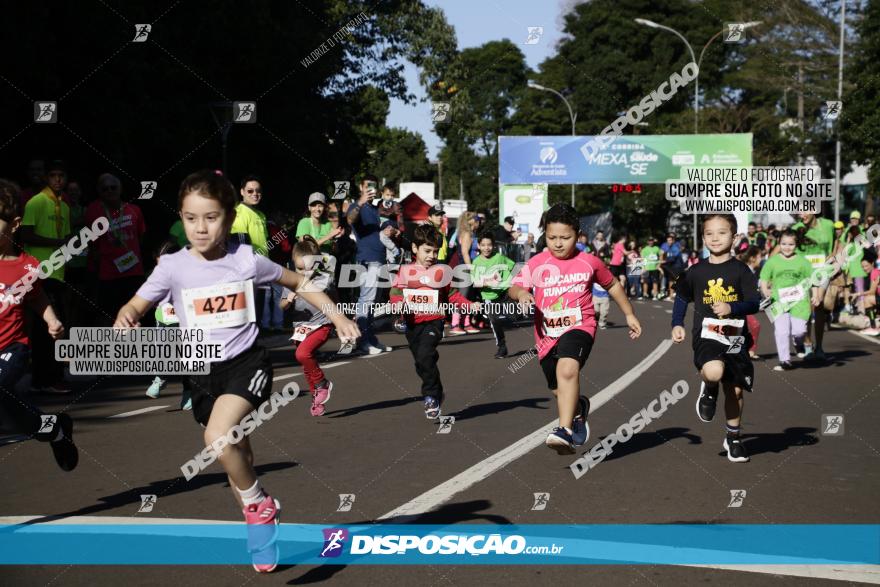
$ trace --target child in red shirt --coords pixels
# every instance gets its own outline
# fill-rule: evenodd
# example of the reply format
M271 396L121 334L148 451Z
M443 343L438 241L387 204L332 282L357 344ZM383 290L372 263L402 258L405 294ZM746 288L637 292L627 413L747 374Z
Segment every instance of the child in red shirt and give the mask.
M19 430L43 442L49 442L57 463L62 470L72 471L78 463L78 452L72 438L73 420L65 413L48 415L15 394L14 386L28 369L30 351L29 340L24 327L24 303L44 319L51 338L58 339L63 335L64 330L37 278L31 274L39 272L39 261L32 256L19 252L14 243L14 234L21 224L19 188L11 182L0 180L0 408L9 416Z
M443 400L443 390L438 367L439 354L436 349L443 337L445 312L439 305L450 302L478 312L481 306L479 302L472 303L457 291L450 294L451 269L446 264L436 264L437 255L443 243L443 236L428 224L414 229L412 248L416 262L401 266L390 293L391 305L403 304L403 314L406 320L406 337L415 361L416 372L422 380L422 390L425 414L428 419L437 419L441 414L441 404Z

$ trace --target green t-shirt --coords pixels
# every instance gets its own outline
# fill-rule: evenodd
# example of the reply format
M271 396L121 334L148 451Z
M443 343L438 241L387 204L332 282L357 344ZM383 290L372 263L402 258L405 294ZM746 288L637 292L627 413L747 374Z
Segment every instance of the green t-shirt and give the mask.
M832 255L835 240L833 222L824 218L817 218L815 226L808 229L805 234L806 238L812 240L815 244L806 244L800 250L808 259L814 267L823 264L826 259ZM805 226L801 221L792 226L793 231ZM823 256L822 262L818 261L819 255Z
M30 199L25 206L22 222L22 226L33 226L35 235L50 238L63 238L71 234L69 206L60 198L56 199L47 194L48 187ZM32 255L40 261L47 261L57 247L45 246L24 245L25 253ZM50 277L64 282L64 265L53 272Z
M861 263L864 255L864 249L853 242L853 243L849 250L853 251L852 253L852 257L847 265L843 269L850 278L862 278L867 276L867 274L862 267Z
M249 236L251 245L256 253L266 256L268 252L267 246L268 236L268 230L265 215L260 211L250 207L243 203L239 203L236 207L236 217L232 225L231 230L231 234L244 233Z
M182 220L178 219L169 229L169 234L181 248L186 247L189 243L188 239L185 233L185 230L183 226Z
M803 255L795 253L792 257L786 259L782 254L773 255L766 261L760 272L760 281L771 284L774 301L782 302L784 297L787 301L798 297L802 298L788 311L792 316L805 320L809 319L811 313L810 300L811 289L809 280L812 273L812 265ZM799 289L795 287L805 281L805 286ZM780 289L784 290L784 295L780 295Z
M496 274L498 275L498 281L497 285L483 285L480 291L482 299L488 301L493 301L504 295L511 285L510 281L511 273L515 266L515 262L500 253L496 253L493 257L487 258L480 254L472 261L472 276L475 281Z
M643 259L643 269L646 271L654 271L658 269L659 265L660 253L661 251L659 247L655 246L646 246L641 249L641 256Z
M321 223L316 227L311 217L306 217L301 219L297 225L295 236L299 239L306 235L312 236L316 241L324 237L332 231L332 224L329 222ZM332 241L328 240L321 245L321 250L328 253L332 248Z

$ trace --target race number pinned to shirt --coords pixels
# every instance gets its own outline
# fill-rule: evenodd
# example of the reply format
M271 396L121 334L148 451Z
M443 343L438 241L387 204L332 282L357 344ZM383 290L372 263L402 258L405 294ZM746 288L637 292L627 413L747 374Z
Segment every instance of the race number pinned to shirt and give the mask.
M113 260L113 262L119 272L124 273L133 267L138 264L139 260L133 251L128 251L123 255Z
M794 304L804 299L804 289L798 285L778 289L779 301L788 304Z
M423 314L436 313L439 311L439 291L432 289L410 289L408 288L403 290L403 295L405 303L413 313L419 313Z
M290 339L299 342L301 342L305 340L311 332L320 327L317 325L307 323L303 323L298 325L294 329L293 335Z
M173 305L167 302L160 306L161 318L163 323L167 325L174 324L179 324L179 319L176 314Z
M728 346L727 353L733 354L740 352L745 342L745 337L741 335L742 329L745 321L741 319L722 319L704 318L702 323L701 338L714 340Z
M826 257L821 254L811 254L807 255L804 255L806 259L810 262L811 266L814 268L821 266L825 264Z
M546 309L542 310L545 335L552 338L558 338L573 327L580 325L582 321L581 310L579 307L556 310Z
M217 284L198 288L190 288L181 290L189 328L203 328L207 329L224 328L239 326L255 321L254 290L253 280L241 281Z

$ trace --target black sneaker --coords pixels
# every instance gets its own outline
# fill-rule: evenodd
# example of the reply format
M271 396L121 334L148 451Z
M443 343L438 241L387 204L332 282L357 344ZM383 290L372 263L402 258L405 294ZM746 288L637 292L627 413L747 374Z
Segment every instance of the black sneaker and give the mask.
M581 394L578 401L578 411L574 418L572 428L572 441L575 446L581 446L585 444L589 437L589 427L587 423L587 418L589 414L590 406L589 398Z
M748 462L750 459L742 442L741 441L739 434L727 434L727 435L723 443L723 447L727 454L728 460L732 462Z
M794 368L793 364L789 361L784 361L786 362L781 362L772 369L775 371L788 371Z
M711 422L714 417L716 409L719 386L717 385L712 389L708 388L705 382L701 382L700 393L696 405L697 414L700 420L704 422Z
M50 442L54 457L59 467L65 471L71 471L76 468L78 461L78 451L73 441L73 421L68 414L63 413L58 415L57 421L60 426L64 436L58 440Z
M508 354L508 351L506 345L502 345L497 348L497 351L494 356L495 359L499 359L506 358Z

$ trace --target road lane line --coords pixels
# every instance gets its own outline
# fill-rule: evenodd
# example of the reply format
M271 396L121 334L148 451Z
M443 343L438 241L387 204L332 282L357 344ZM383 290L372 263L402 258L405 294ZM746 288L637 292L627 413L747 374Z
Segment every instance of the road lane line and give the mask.
M867 340L876 344L880 344L880 338L875 337L863 334L859 332L852 330L847 330L852 334L861 338Z
M401 516L414 516L426 513L449 501L452 497L476 484L541 445L550 430L558 424L558 419L551 422L443 483L429 490L416 498L378 518L380 520ZM666 353L673 344L671 340L665 339L645 358L619 378L590 398L591 414L630 385Z
M107 418L123 418L143 414L163 409L169 407L168 405L159 405L132 411L110 416Z

